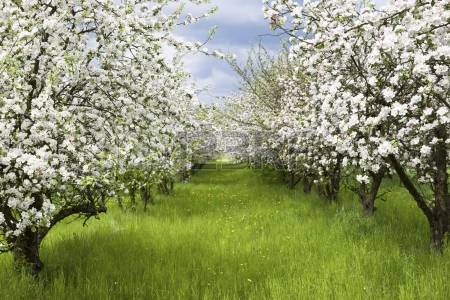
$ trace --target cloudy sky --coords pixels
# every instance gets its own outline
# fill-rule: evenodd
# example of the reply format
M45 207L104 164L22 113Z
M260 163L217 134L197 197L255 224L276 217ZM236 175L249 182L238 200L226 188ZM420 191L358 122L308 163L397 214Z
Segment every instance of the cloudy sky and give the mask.
M272 50L279 49L280 41L278 37L270 36L271 32L267 21L263 19L261 0L212 0L210 5L201 7L194 7L190 6L186 7L187 11L197 14L207 11L207 7L217 6L219 10L211 17L185 29L177 33L185 39L191 41L204 41L208 34L208 30L212 27L217 26L217 32L213 40L208 43L207 47L211 50L220 50L226 53L234 53L241 61L245 61L247 55L251 48L261 42L267 49ZM200 94L200 100L204 103L208 103L217 102L218 97L229 95L238 90L239 80L229 66L224 62L212 57L208 57L203 55L185 57L185 63L188 70L191 74L199 87L207 90ZM383 3L388 0L375 0L379 3Z

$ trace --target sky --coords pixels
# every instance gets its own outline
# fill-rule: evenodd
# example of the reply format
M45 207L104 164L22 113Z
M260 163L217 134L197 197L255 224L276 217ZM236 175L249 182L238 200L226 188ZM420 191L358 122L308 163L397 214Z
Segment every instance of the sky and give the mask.
M200 22L183 29L176 33L185 40L193 42L206 40L210 28L217 26L217 31L214 37L206 46L210 51L219 50L225 53L234 53L240 62L244 62L251 48L262 43L267 50L275 51L280 48L280 37L275 37L270 29L269 23L263 17L261 0L211 0L211 5L195 6L187 6L186 10L196 15L206 12L209 7L217 6L218 10L215 14ZM239 79L227 63L216 58L200 54L185 57L184 62L188 72L192 73L192 78L198 87L205 90L199 94L199 100L203 103L220 103L220 97L231 95L239 90ZM377 4L382 5L389 0L376 0Z
M211 51L218 50L222 52L235 54L240 62L244 62L249 52L253 46L257 46L261 42L268 50L275 50L279 48L280 38L266 35L272 33L267 22L262 15L262 0L212 0L210 5L204 5L200 7L187 6L186 10L195 15L207 11L209 7L217 6L218 10L215 14L176 33L184 39L193 42L199 41L203 42L207 37L210 28L217 26L217 30L213 39L205 46ZM220 102L220 97L230 95L239 90L239 78L226 62L213 57L200 54L185 57L184 62L188 72L192 73L192 78L198 87L205 90L199 94L199 100L203 103L213 103Z

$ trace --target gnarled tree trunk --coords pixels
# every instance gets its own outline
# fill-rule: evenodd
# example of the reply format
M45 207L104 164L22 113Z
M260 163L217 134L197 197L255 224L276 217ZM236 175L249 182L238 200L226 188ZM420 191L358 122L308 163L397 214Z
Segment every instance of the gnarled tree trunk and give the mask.
M12 246L11 250L13 254L14 262L15 266L19 269L24 270L33 275L37 275L42 269L44 265L40 258L40 250L41 242L47 234L57 223L66 218L73 215L78 214L85 216L87 221L90 217L106 212L106 207L104 204L105 195L102 195L100 201L95 202L94 198L88 195L89 202L82 203L77 205L66 207L54 215L50 222L50 227L28 228L26 229L17 237L8 241Z
M39 252L40 246L43 236L37 231L30 228L24 231L20 236L18 236L13 245L12 251L16 268L23 270L33 275L37 275L41 270L43 268L43 264L40 258Z

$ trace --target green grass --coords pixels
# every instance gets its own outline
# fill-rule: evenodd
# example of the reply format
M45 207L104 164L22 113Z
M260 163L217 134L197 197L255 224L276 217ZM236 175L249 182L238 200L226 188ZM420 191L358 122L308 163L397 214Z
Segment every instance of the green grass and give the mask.
M450 250L441 255L431 254L428 247L428 228L425 220L405 191L392 181L387 184L394 190L385 202L379 202L375 218L365 218L360 215L359 205L352 194L343 192L340 204L327 205L314 194L308 195L286 189L272 173L245 169L200 171L189 184L177 184L173 195L160 198L148 213L124 213L113 207L99 221L93 220L83 229L80 221L58 225L44 241L41 252L45 267L38 280L14 272L9 254L0 256L0 286L2 299L325 299L447 299L450 294Z

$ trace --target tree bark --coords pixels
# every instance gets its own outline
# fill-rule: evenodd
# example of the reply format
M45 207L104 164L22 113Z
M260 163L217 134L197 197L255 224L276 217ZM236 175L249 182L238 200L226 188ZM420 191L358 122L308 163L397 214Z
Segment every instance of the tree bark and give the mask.
M44 265L40 258L40 254L39 252L41 243L49 231L59 222L68 217L76 214L80 214L86 218L85 222L91 217L106 212L106 207L104 204L104 194L99 201L95 202L93 196L87 195L89 202L82 203L62 209L55 214L51 220L49 227L29 228L25 229L22 234L15 238L8 238L8 242L12 245L11 250L13 254L14 262L16 267L29 273L35 276L41 271Z
M342 164L342 159L344 158L339 153L336 159L336 164L333 166L329 175L328 181L325 185L324 188L321 188L323 194L328 202L335 202L337 199L340 189L341 174Z
M17 269L21 270L25 270L26 272L35 276L40 272L43 267L43 264L40 258L39 251L42 238L38 231L34 231L30 228L24 231L16 240L13 246L12 250L14 259L14 263Z
M294 189L297 185L300 180L296 177L295 172L291 171L287 173L288 188L290 189Z
M158 186L159 192L166 195L169 194L165 180L163 180Z
M117 200L119 208L123 211L124 209L123 203L123 199L121 195L117 195Z
M448 134L445 127L437 128L437 137L440 138L440 142L435 145L433 153L433 160L435 161L436 171L433 180L435 202L432 210L433 220L431 223L431 245L434 249L443 250L444 240L450 229L450 201L448 175L448 154L445 142L448 138Z
M370 173L371 179L370 188L365 183L361 183L359 187L358 193L362 207L363 214L366 216L373 216L376 209L375 204L376 198L384 176L386 172L386 168L382 168L376 173Z
M431 248L439 252L443 252L445 238L449 231L448 230L448 225L447 225L443 222L442 218L436 218L430 223L431 239Z
M330 200L335 201L337 200L337 197L340 190L341 172L342 166L342 162L343 158L342 155L338 154L337 161L332 173L331 182L330 181L331 187Z
M131 209L134 211L136 210L136 192L134 188L133 188L129 190L130 200Z
M174 182L172 179L164 178L163 179L159 185L159 191L164 194L168 195L173 190L174 186Z
M309 179L306 176L303 180L303 190L305 194L309 194L311 192L312 188L313 181Z
M147 208L148 204L152 204L153 200L152 196L151 195L150 190L147 186L143 186L140 191L141 195L141 199L143 203L144 209L144 211L147 211Z
M427 202L425 197L416 187L396 158L392 155L389 156L390 163L396 171L401 181L415 201L426 217L430 226L431 248L439 252L443 252L444 241L450 229L450 200L448 188L448 175L447 171L448 161L446 146L444 142L438 142L433 149L433 158L436 169L433 176L433 186L434 198L431 207ZM441 141L445 141L446 133L438 130L438 137L444 137Z

